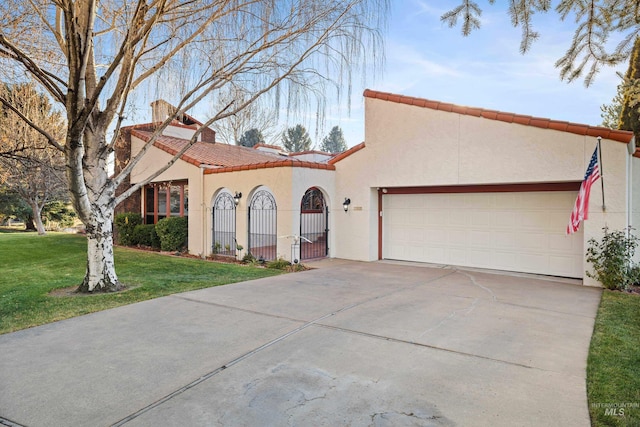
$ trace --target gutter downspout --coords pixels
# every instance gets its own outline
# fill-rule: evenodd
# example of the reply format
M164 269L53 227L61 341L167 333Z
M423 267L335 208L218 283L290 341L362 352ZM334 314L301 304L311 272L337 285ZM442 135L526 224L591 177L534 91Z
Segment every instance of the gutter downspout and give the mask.
M202 229L201 252L201 258L205 259L207 255L206 252L207 245L206 238L206 206L204 196L205 196L204 185L204 171L207 165L204 164L200 164L200 176L201 198L201 223Z
M632 213L633 209L633 156L636 150L635 136L633 136L631 140L627 145L627 152L628 152L626 173L627 185L627 232L630 232L630 227L634 225L633 222L633 217Z

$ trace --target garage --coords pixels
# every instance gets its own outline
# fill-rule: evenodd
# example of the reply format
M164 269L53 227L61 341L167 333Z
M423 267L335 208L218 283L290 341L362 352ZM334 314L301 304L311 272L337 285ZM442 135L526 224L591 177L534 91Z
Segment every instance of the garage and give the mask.
M584 276L583 231L567 237L565 230L579 187L579 183L550 183L552 184L402 188L380 189L381 208L381 258L462 266L578 278Z

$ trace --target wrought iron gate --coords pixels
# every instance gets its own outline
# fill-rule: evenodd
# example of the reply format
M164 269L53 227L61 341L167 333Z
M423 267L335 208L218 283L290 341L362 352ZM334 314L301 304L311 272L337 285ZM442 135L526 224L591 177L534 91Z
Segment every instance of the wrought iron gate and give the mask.
M304 195L301 203L300 226L300 256L301 260L324 257L328 255L328 210L322 192L316 188L310 188Z
M265 190L259 190L254 195L249 205L248 212L249 231L248 236L248 250L256 259L269 260L274 260L277 256L277 208L275 199L271 193Z
M222 255L235 257L236 253L236 206L230 193L222 192L215 198L212 213L213 234L212 245L212 253Z

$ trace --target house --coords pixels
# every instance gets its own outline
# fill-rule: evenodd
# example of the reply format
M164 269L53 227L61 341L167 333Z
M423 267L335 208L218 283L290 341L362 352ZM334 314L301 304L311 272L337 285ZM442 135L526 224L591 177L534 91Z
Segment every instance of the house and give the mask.
M211 142L204 137L150 185L143 189L133 203L150 223L167 214L189 216L189 252L204 255L215 252L239 257L248 251L263 258L307 259L324 256L367 261L390 259L504 270L584 279L586 285L598 285L585 275L587 240L601 236L604 225L616 230L640 223L640 197L631 190L640 188L640 155L636 150L632 133L541 118L461 106L376 91L365 90L365 141L334 157L325 153L284 153L273 147L246 148ZM201 124L190 117L165 131L131 175L132 184L143 179L158 165L169 161ZM592 187L589 218L577 233L567 236L565 231L584 173L599 138L601 138L605 207L600 183ZM120 158L140 149L151 136L153 124L124 128ZM244 250L236 252L236 241Z

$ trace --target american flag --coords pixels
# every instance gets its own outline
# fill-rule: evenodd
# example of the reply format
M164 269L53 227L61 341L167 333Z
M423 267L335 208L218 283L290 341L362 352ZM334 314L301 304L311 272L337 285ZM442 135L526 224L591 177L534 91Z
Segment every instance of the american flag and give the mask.
M600 178L600 172L598 162L598 145L596 147L586 171L584 179L582 182L566 231L567 234L575 233L579 228L581 221L588 219L589 197L592 184Z

